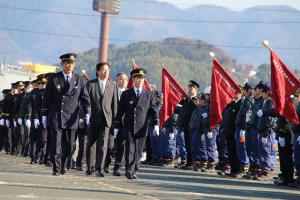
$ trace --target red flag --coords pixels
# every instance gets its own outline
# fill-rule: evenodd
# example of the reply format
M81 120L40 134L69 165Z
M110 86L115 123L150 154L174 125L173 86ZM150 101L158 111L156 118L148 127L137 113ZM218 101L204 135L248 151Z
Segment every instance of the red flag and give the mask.
M239 87L226 71L217 60L213 59L213 65L211 83L210 104L210 128L215 128L222 120L222 113L225 108L237 94L241 91Z
M295 124L299 124L299 120L292 100L290 96L294 94L294 93L300 86L300 82L298 78L294 74L280 59L275 53L275 52L271 50L271 85L272 97L275 111L279 114L287 119L287 121L291 122Z
M162 71L162 92L164 97L163 102L161 114L160 125L162 127L167 119L168 119L170 115L172 115L177 104L187 95L185 91L177 82L165 68L163 68Z
M144 87L149 91L152 91L151 87L147 80L145 79L144 83ZM128 89L133 87L133 81L131 76L130 79L129 79L127 87ZM135 64L134 63L132 70L140 68Z

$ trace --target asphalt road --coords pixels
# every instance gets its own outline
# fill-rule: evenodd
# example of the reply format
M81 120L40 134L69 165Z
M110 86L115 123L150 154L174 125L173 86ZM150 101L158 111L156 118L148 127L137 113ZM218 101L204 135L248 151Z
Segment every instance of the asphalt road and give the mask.
M51 175L51 169L39 164L33 165L29 164L29 159L25 158L7 155L2 152L0 154L0 199L24 199L75 200L84 199L93 200L97 199L120 200L134 200L139 199L143 200L152 199L168 199L172 200L179 199L258 199L284 199L295 200L300 199L300 190L292 189L285 187L278 187L273 184L271 179L265 182L258 182L240 179L234 179L226 177L222 177L215 174L211 174L175 169L169 169L151 166L141 166L137 180L127 180L124 176L120 177L113 177L110 173L103 178L92 176L86 176L83 172L79 172L72 170L68 171L66 175L55 177Z

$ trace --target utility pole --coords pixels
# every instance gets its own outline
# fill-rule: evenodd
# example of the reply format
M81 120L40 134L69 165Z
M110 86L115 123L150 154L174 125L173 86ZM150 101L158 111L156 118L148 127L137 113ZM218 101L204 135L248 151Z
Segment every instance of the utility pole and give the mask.
M93 0L93 7L94 11L100 12L101 14L100 37L98 55L98 62L107 62L108 60L108 53L109 39L110 19L109 15L118 15L120 10L120 0Z

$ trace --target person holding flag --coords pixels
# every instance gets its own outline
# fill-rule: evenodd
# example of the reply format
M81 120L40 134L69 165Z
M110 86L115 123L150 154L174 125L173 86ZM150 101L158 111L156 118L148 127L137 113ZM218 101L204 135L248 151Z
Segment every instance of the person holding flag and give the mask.
M263 44L264 46L269 49L270 53L271 63L271 86L272 96L274 107L275 112L285 118L289 122L293 124L292 129L294 133L294 160L297 173L296 174L297 178L296 183L291 185L298 187L300 183L299 176L300 175L299 170L300 170L299 159L300 156L299 151L300 138L298 137L298 133L297 126L299 126L299 117L298 106L294 106L294 103L290 97L300 88L300 81L295 75L281 60L276 54L270 46L268 41L264 39ZM281 143L286 140L281 139Z
M249 116L247 119L247 112L249 109L251 105L251 101L253 101L252 92L253 87L248 83L246 82L243 87L243 95L240 110L237 115L235 122L236 130L235 137L237 153L238 159L241 167L240 172L240 173L236 175L241 176L244 174L248 172L249 164L249 158L247 154L246 147L246 136L250 134L246 132L246 121L249 120Z
M202 117L202 122L205 138L205 140L203 140L204 146L204 158L206 158L207 162L207 167L203 166L201 169L202 172L207 172L211 173L215 172L216 149L216 140L218 132L217 128L212 128L211 129L209 115L210 117L210 102L211 86L208 86L204 91L204 101Z
M273 143L274 145L275 137L275 133L272 127L272 120L277 116L275 112L273 110L273 103L271 97L270 89L268 85L265 85L263 89L262 90L262 95L264 100L262 109L261 109L257 111L257 115L259 118L257 123L258 139L258 144L256 148L258 148L258 172L254 178L252 179L257 180L263 180L267 179L271 171L274 167L274 160L272 157L274 154L275 149Z
M296 179L294 183L287 184L291 187L298 188L300 188L300 125L299 123L297 124L292 124L291 128L293 133L294 133L293 146L294 163L296 171ZM297 99L295 101L295 106L297 114L297 115L300 119L300 89L298 89L296 95Z
M181 142L180 149L182 163L185 165L186 163L186 152L184 148L183 131L182 126L183 128L183 120L184 114L183 110L182 105L179 104L187 95L185 91L178 83L168 71L163 66L162 73L162 92L164 97L161 112L160 126L162 127L162 155L163 157L160 163L162 166L169 167L174 167L174 161L176 154L176 148L177 142ZM182 139L177 141L177 136L182 136L178 138Z
M211 82L210 107L210 117L209 115L210 123L210 129L214 128L221 123L220 129L220 133L225 135L231 171L229 175L235 176L235 174L239 172L240 168L237 158L235 140L234 136L235 134L235 128L234 123L235 119L240 107L241 101L241 89L230 76L227 72L215 57L213 52L209 54L213 61L213 66ZM224 175L221 172L220 175Z
M192 165L191 143L191 134L189 131L189 124L191 117L192 114L196 107L194 100L197 95L198 90L200 86L199 85L196 81L191 80L188 85L189 91L188 95L179 103L183 106L182 107L181 112L179 117L182 121L182 123L177 123L180 127L177 131L177 138L179 149L181 155L181 159L180 168L185 169L191 169Z
M174 161L176 157L176 137L177 133L176 128L176 122L178 118L178 115L180 111L181 107L177 106L174 110L173 114L170 115L163 125L162 133L161 150L162 158L160 163L163 167L174 168Z
M246 141L247 149L247 153L249 157L250 166L248 172L242 177L248 179L252 179L257 175L258 171L258 147L257 149L258 141L257 121L258 121L257 111L262 108L263 104L262 90L265 86L265 82L264 81L260 81L255 87L253 100L249 99L251 105L247 112L246 126L247 132L247 137Z

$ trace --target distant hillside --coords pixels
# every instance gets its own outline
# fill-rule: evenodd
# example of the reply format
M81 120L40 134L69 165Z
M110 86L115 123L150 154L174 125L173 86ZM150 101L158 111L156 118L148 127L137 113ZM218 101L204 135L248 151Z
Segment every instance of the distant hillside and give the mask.
M162 41L150 42L142 42L130 44L119 48L115 46L110 46L109 61L111 65L111 76L114 80L117 72L123 71L129 74L132 68L132 64L131 60L135 59L137 65L146 68L148 72L147 80L151 83L161 86L161 64L165 66L169 71L183 87L192 79L200 83L202 91L210 83L211 73L211 61L207 54L211 51L214 51L217 57L224 66L230 71L237 81L242 83L253 67L249 65L243 65L237 64L235 60L223 51L207 43L200 40L191 40L179 38L170 38ZM85 53L79 55L76 69L80 74L82 69L86 69L91 78L95 78L95 66L97 62L97 55L98 49L93 49ZM232 69L236 69L235 73L232 73ZM183 43L187 45L180 45Z
M120 16L111 16L110 43L119 47L134 42L143 41L154 41L166 38L179 37L206 41L226 51L241 63L247 63L257 66L270 60L266 49L260 48L262 39L269 39L273 47L287 64L294 68L300 68L300 49L279 49L275 47L284 47L293 48L300 47L300 28L299 23L284 23L285 22L300 22L300 12L289 7L281 6L267 6L250 8L243 11L234 11L221 7L202 5L186 9L180 9L168 3L154 2L143 3L142 1L121 1L121 9ZM100 15L92 10L92 1L74 0L53 0L49 1L33 0L20 0L8 1L0 0L0 36L1 45L0 52L0 60L17 61L29 61L47 64L56 63L60 54L71 51L83 52L98 46ZM33 9L42 11L38 12L19 9L8 9L1 6ZM67 14L63 14L44 12L44 10L67 12ZM69 36L55 36L51 33ZM283 23L268 23L273 21L278 21ZM233 23L235 22L250 22L248 23ZM240 46L249 48L235 48ZM216 20L219 23L211 23ZM10 30L20 30L18 32ZM146 20L150 18L155 20Z

